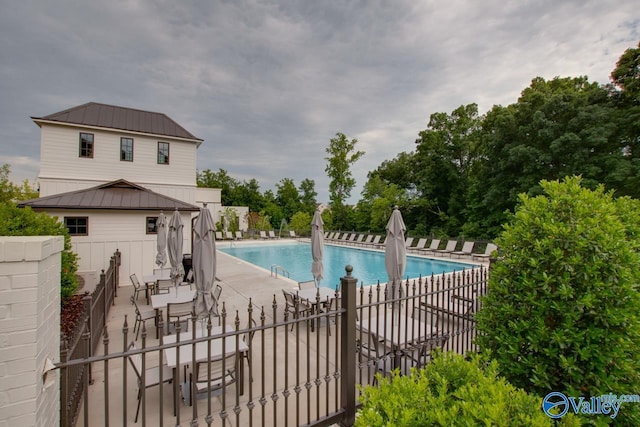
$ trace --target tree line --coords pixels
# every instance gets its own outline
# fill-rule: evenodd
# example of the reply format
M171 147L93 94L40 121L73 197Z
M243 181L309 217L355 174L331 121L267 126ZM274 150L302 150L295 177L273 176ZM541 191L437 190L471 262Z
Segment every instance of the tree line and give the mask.
M618 196L640 197L640 43L637 48L627 49L619 59L607 85L590 82L587 76L574 77L534 78L515 103L507 106L496 105L485 114L479 114L477 104L462 105L449 113L439 112L431 114L426 129L419 132L414 151L401 153L369 172L359 201L352 207L344 204L356 184L349 171L364 153L356 149L358 141L338 132L326 149L326 172L330 179L330 209L323 217L327 228L346 230L382 232L394 206L399 206L410 233L418 235L460 236L491 239L497 236L517 204L519 194L535 196L541 193L540 181L561 179L567 176L581 176L583 187L594 189L600 184ZM315 181L306 178L297 187L292 179L284 178L276 186L276 192L268 190L261 194L257 180L238 182L221 169L217 172L206 170L198 173L198 186L222 188L223 205L244 205L266 217L275 229L283 219L304 231L316 206Z

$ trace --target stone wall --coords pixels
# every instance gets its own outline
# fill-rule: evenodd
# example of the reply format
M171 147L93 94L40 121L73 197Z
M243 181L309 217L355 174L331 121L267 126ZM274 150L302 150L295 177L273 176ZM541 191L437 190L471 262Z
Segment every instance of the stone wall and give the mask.
M63 237L35 236L31 237L0 237L0 427L11 426L59 426L59 386L58 371L54 370L47 374L46 381L43 372L47 361L58 362L60 349L60 286L61 252L63 248Z

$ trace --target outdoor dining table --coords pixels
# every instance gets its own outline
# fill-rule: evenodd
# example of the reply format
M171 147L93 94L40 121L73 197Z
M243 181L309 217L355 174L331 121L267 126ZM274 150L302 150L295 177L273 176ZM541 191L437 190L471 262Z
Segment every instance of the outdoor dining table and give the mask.
M402 313L396 312L389 310L386 314L382 313L369 317L358 319L356 323L356 328L364 333L369 334L380 342L395 355L393 363L394 368L400 366L401 350L407 346L426 341L437 334L437 330L428 323L414 318L408 317Z
M298 297L306 301L308 305L312 308L314 313L318 313L322 310L319 308L328 306L330 300L336 297L336 293L335 289L330 288L321 286L316 288L309 288L296 291ZM317 296L319 295L319 301ZM312 331L314 329L312 326Z
M154 289L157 285L158 280L170 280L170 270L166 269L161 274L157 273L148 275L143 275L143 282L145 285L145 296L148 304L150 300L149 295L149 290Z
M169 303L182 303L192 301L195 297L196 291L186 286L177 286L175 289L171 289L169 293L157 294L151 296L151 305L156 311L156 319L159 319L160 311L166 308ZM159 338L159 322L156 322L157 325L156 330L156 338Z
M225 352L223 355L223 342L222 338L216 338L195 343L195 359L193 356L193 343L182 345L178 347L171 347L164 349L164 356L168 367L173 369L174 399L174 408L177 408L177 402L179 378L179 366L190 364L193 362L201 362L209 360L214 361L237 354L240 356L249 351L249 346L240 338L236 349L236 336L232 335L225 338ZM238 373L238 386L239 394L243 396L244 388L244 365L242 357L238 357L236 369ZM178 335L174 334L163 337L163 344L172 344L177 342ZM193 331L179 333L180 341L193 340ZM196 329L196 338L208 337L208 330L198 327ZM223 332L222 326L215 326L211 328L211 337L224 333ZM235 329L230 325L226 325L224 330L232 333ZM209 342L211 350L209 359Z

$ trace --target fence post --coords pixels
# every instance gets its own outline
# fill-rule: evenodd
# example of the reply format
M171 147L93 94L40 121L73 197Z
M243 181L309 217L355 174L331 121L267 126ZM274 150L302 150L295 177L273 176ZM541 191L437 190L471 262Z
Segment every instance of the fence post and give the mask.
M342 373L341 388L341 405L345 412L342 420L339 424L342 426L352 426L355 421L356 405L355 401L356 387L356 295L357 279L351 276L353 268L350 264L345 267L346 272L346 276L341 278L341 294L343 307L347 311L342 315L341 330L341 369Z

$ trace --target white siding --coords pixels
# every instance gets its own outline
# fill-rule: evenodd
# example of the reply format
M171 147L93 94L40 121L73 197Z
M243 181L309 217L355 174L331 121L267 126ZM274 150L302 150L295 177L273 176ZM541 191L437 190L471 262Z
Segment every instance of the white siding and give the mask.
M156 246L157 236L153 234L146 234L146 216L157 216L160 212L146 211L84 211L80 210L62 211L46 212L52 216L57 216L62 223L64 216L88 216L88 236L72 236L71 240L73 248L79 257L79 271L95 271L99 272L108 268L109 259L117 249L121 252L120 281L121 286L130 284L129 276L135 272L139 278L146 274L151 274L155 268ZM191 253L191 213L181 213L184 226L183 233L183 253ZM164 212L169 217L171 213Z
M160 138L123 132L111 132L77 127L49 125L44 124L41 131L41 146L40 179L45 185L43 196L56 193L49 192L52 188L47 183L52 179L60 179L68 181L90 181L92 186L102 182L124 179L143 185L160 185L196 187L196 143L177 140L169 138ZM79 132L94 133L94 158L79 158ZM120 137L130 137L134 139L134 162L120 161ZM158 141L170 143L170 165L157 165L157 145Z

